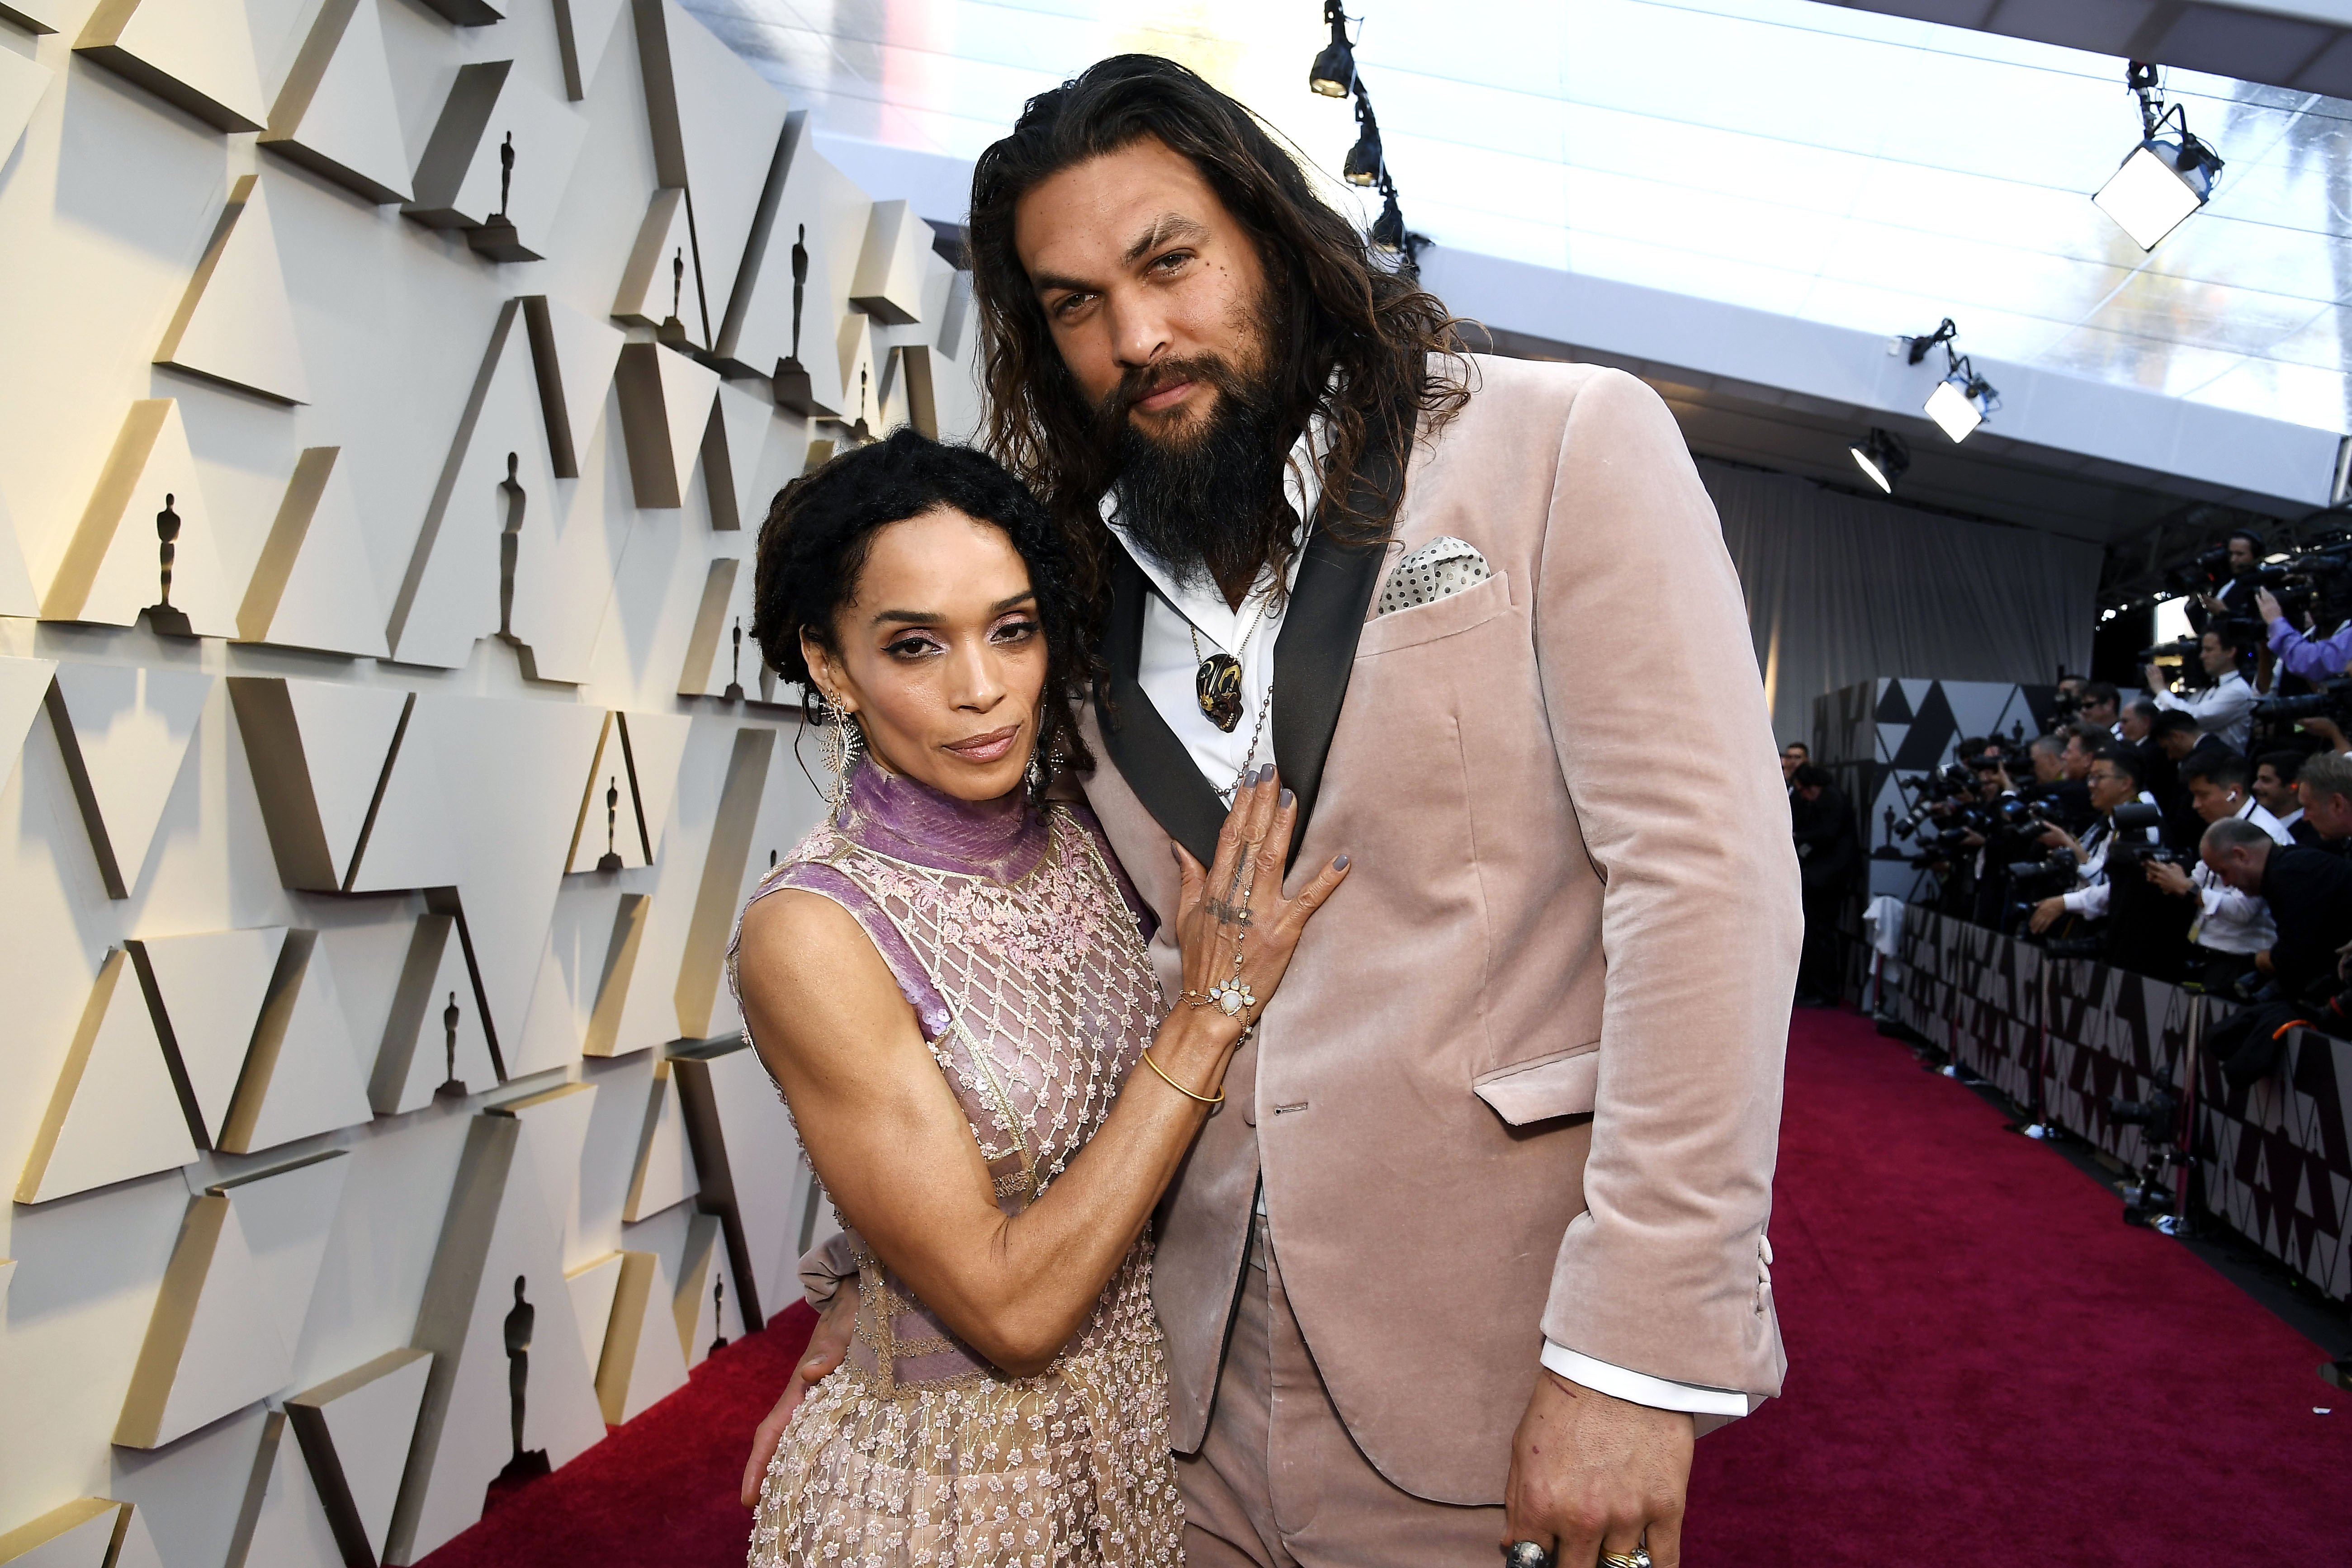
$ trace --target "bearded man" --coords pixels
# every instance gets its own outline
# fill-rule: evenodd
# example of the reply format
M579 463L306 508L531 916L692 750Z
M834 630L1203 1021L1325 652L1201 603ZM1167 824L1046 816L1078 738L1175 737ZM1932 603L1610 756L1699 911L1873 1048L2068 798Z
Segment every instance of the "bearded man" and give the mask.
M1129 55L1038 97L976 167L969 234L994 448L1063 522L1102 611L1088 800L1160 926L1151 950L1169 997L1182 989L1173 928L1181 843L1207 865L1235 783L1271 764L1296 796L1297 877L1346 852L1351 877L1307 932L1159 1217L1155 1296L1168 1342L1171 1418L1194 1568L1489 1563L1499 1543L1529 1542L1580 1568L1606 1559L1675 1564L1694 1437L1778 1392L1782 1368L1766 1240L1787 1019L1802 926L1789 812L1738 581L1678 429L1656 395L1620 371L1463 354L1444 308L1370 253L1244 107L1171 61Z

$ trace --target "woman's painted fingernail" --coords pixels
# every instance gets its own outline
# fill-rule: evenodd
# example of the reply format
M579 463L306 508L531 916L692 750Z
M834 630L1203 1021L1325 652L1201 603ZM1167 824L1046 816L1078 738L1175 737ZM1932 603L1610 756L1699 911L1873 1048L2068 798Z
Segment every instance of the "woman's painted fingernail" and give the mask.
M1286 787L1280 792L1278 799L1278 804L1281 809L1289 809L1295 802L1295 794L1289 788Z
M1347 869L1349 863L1350 857L1344 852L1335 858L1334 864L1335 869L1341 870Z

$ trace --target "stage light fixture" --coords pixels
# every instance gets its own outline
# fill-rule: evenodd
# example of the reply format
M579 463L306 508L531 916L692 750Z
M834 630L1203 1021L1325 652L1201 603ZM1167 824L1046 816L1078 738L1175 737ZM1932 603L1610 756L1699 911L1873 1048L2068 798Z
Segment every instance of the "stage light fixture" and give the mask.
M2170 232L2207 203L2224 164L2220 156L2189 131L2182 107L2162 104L2154 67L2136 60L2128 67L2126 83L2139 99L2143 138L2092 200L2144 250L2153 250Z
M1907 446L1900 438L1882 428L1873 427L1863 442L1851 444L1848 450L1854 462L1883 492L1891 494L1909 465L1910 457Z
M1343 176L1349 183L1360 186L1372 186L1380 183L1384 171L1383 152L1376 118L1371 110L1368 99L1359 99L1357 117L1361 127L1359 138L1347 156L1343 167Z
M1382 209L1371 226L1370 237L1374 247L1383 253L1395 254L1405 249L1408 236L1392 184L1386 188Z
M1955 444L1962 442L2000 405L1997 389L1975 371L1968 356L1958 353L1952 346L1957 338L1957 328L1951 318L1943 319L1934 333L1908 338L1908 363L1919 365L1934 347L1943 346L1947 358L1948 372L1931 391L1923 410Z
M1325 16L1331 28L1331 39L1317 56L1310 71L1308 85L1316 93L1335 98L1346 97L1352 90L1355 79L1355 65L1351 46L1346 35L1346 18L1338 0L1326 0Z

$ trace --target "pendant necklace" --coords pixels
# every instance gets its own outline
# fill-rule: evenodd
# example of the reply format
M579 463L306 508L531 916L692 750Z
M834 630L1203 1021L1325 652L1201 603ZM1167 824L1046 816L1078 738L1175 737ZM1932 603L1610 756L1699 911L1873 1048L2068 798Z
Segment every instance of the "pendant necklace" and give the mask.
M1229 734L1236 727L1243 710L1243 669L1238 654L1244 653L1263 619L1265 608L1272 596L1270 591L1258 601L1257 609L1243 630L1234 653L1229 653L1221 649L1203 656L1198 628L1187 622L1196 660L1196 696L1203 715L1222 731Z

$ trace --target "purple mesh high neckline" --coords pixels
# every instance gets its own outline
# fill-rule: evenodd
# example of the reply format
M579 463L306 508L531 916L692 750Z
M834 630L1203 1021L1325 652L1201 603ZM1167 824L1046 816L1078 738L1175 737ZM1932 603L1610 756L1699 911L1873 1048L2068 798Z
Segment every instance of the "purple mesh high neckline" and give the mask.
M897 775L867 759L860 762L851 779L850 797L836 830L843 837L875 852L936 870L987 877L1001 883L1016 880L1036 867L1051 839L1048 821L1031 810L1023 788L992 800L971 801L950 797L912 779Z

